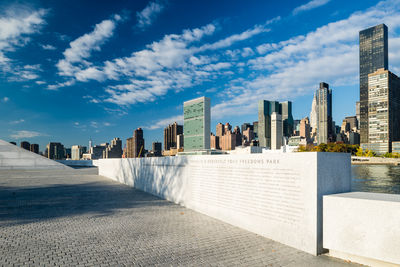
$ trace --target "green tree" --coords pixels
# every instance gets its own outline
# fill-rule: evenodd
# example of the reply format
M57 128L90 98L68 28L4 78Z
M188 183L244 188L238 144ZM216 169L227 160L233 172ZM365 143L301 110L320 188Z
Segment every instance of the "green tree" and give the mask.
M363 149L360 147L359 146L356 152L356 156L360 156L360 157L364 156Z

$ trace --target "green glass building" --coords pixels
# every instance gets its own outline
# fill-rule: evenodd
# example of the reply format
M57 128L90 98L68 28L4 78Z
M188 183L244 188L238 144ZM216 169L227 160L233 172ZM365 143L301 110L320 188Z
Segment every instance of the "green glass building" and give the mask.
M199 98L184 102L184 151L192 151L197 150L210 149L210 123L211 119L210 104L210 98L204 97Z

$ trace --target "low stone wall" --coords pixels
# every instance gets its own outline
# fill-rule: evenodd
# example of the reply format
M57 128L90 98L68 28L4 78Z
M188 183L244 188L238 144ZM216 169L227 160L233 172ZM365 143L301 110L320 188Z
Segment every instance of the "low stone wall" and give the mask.
M136 188L182 205L210 216L269 238L315 255L322 252L322 195L350 191L351 183L350 155L341 153L322 153L310 152L305 153L256 154L246 155L185 156L156 158L128 159L102 159L98 161L99 174Z
M323 242L324 248L329 249L331 256L353 261L372 266L395 266L392 264L400 264L400 195L357 192L323 196Z

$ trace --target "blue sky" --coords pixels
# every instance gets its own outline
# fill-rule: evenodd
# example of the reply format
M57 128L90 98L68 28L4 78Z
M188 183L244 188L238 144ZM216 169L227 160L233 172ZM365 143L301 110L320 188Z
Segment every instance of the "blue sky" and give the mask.
M391 71L400 75L400 1L353 1L331 0L293 1L174 1L170 0L148 1L60 1L0 1L0 138L9 141L27 141L40 144L41 151L49 141L60 141L68 147L75 144L86 145L90 137L97 144L119 137L125 141L138 126L144 128L146 147L150 147L152 141L162 141L162 129L170 123L182 120L182 102L204 95L210 97L212 104L212 131L218 122L236 125L257 120L257 100L262 99L283 101L292 100L294 119L300 119L309 115L313 93L321 81L328 82L333 90L333 118L339 125L344 116L355 115L355 103L359 98L358 31L384 22L389 28L389 63Z

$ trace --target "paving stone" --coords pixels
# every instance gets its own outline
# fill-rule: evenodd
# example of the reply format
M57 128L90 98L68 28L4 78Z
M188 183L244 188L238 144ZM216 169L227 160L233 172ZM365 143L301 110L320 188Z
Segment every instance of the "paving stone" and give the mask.
M185 208L97 175L96 168L65 170L0 170L0 266L21 265L94 266L281 266L355 266L349 263L324 256L316 257Z

